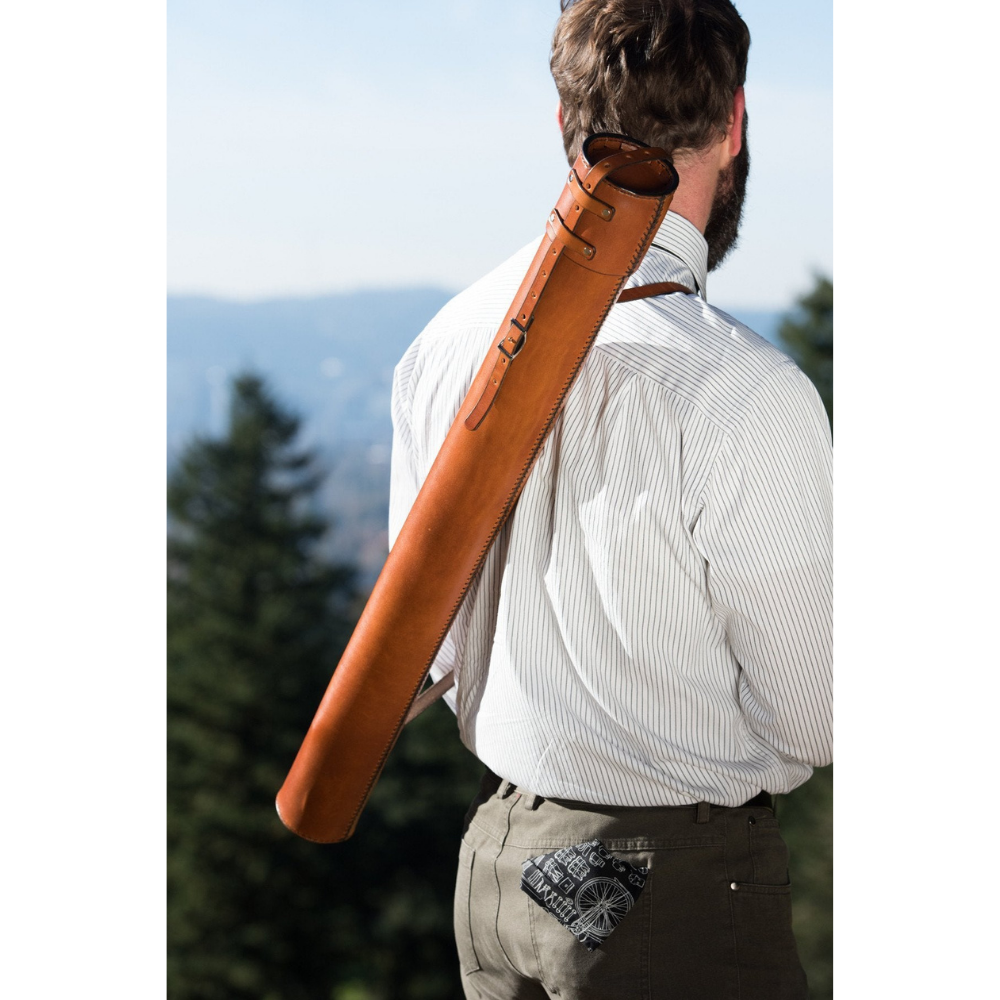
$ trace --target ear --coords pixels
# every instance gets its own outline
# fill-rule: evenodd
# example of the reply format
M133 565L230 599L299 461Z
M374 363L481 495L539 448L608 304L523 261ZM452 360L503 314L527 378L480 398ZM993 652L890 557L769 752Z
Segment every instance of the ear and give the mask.
M727 137L728 152L730 156L735 158L742 148L742 127L745 110L745 98L744 89L741 85L734 93L733 110Z
M557 105L556 118L560 132L561 134L563 130L563 112L561 104L561 100Z

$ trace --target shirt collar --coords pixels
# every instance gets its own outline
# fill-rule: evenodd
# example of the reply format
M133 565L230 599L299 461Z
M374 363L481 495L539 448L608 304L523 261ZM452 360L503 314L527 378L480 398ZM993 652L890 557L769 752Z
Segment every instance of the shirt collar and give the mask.
M648 264L651 270L676 272L679 266L686 271L702 298L706 298L708 246L702 233L689 221L675 212L669 211L656 234L640 269L645 270ZM683 278L657 278L654 280L677 280L684 284ZM643 280L637 283L646 283L650 279L643 274Z

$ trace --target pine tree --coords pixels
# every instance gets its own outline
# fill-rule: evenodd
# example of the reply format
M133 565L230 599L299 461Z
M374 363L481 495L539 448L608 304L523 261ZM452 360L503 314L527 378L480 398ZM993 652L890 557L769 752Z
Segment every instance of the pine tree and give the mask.
M299 423L276 404L257 377L236 380L228 435L222 440L197 440L187 449L169 483L168 676L168 872L169 996L174 1000L456 1000L462 997L452 926L452 900L462 819L483 768L459 741L453 713L439 703L404 730L351 840L337 845L311 844L286 831L272 805L348 638L360 604L351 598L351 573L318 563L313 552L328 525L307 510L319 477L311 456L292 447Z
M318 563L311 553L329 525L307 509L319 479L313 456L292 446L300 424L271 398L259 377L245 376L235 381L228 434L223 440L195 439L169 481L168 598L168 877L169 995L177 999L313 1000L330 995L329 941L334 929L327 898L345 860L288 835L276 817L273 801L348 635L351 572ZM345 946L359 943L347 933Z
M816 276L813 289L798 299L794 313L783 320L779 329L779 337L785 349L814 383L826 407L831 423L833 419L833 286L831 280L823 276Z

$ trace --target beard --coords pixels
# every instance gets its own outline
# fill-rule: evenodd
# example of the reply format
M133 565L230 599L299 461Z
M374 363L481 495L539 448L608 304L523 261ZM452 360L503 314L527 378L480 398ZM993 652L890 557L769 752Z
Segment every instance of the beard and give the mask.
M750 162L747 140L747 117L744 112L742 127L741 151L720 174L716 191L704 235L708 246L707 268L710 273L719 266L737 244Z

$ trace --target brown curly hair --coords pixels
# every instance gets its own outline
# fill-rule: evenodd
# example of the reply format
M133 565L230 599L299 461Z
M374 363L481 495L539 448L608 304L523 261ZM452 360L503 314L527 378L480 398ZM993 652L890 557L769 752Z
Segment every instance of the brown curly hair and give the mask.
M750 38L747 27L730 0L577 0L560 17L554 35L550 65L562 105L564 147L572 165L586 135L599 131L621 132L666 149L671 154L680 149L702 150L725 135L736 89L744 84Z

